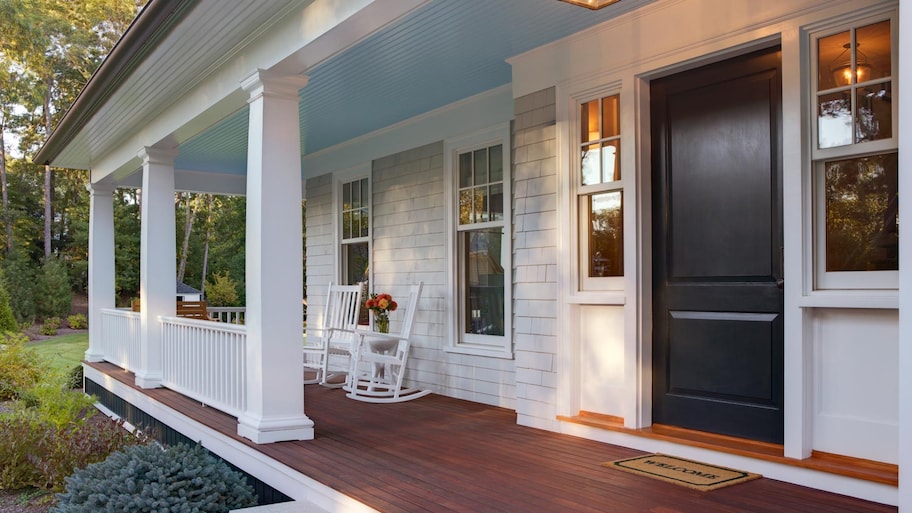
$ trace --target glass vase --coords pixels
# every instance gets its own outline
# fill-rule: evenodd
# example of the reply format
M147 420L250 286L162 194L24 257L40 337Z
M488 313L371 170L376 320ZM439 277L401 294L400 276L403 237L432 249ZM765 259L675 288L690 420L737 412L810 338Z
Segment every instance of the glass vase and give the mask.
M374 327L375 331L382 333L389 333L389 318L387 314L376 314L374 318Z

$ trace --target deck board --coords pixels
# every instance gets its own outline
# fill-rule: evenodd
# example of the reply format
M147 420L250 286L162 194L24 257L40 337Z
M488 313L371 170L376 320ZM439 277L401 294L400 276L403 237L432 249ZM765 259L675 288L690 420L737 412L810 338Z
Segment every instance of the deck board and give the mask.
M141 390L146 394L184 414L328 486L386 513L435 512L475 513L512 511L535 512L569 511L598 513L607 511L654 513L797 513L824 511L831 513L895 513L898 508L764 478L709 492L700 492L600 466L602 462L639 455L641 451L517 425L514 411L435 395L400 404L369 404L346 399L342 390L310 385L305 387L305 412L315 423L315 440L257 445L236 435L237 419L166 389ZM90 365L132 387L132 375L107 363Z

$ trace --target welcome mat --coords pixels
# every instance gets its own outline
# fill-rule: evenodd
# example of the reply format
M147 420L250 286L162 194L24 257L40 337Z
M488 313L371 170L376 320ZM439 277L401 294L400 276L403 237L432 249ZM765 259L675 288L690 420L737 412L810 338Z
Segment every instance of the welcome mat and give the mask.
M610 467L627 472L646 476L698 490L707 491L746 482L763 476L741 471L661 454L651 454L637 457L603 463L603 466Z

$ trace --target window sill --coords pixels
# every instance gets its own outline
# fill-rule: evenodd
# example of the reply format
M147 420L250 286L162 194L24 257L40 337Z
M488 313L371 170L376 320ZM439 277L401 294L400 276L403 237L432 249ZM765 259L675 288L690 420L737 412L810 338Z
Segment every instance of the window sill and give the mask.
M798 303L799 308L854 308L877 309L898 309L898 291L857 291L833 290L831 291L816 291L799 298Z
M513 360L513 352L511 351L500 348L489 348L476 346L462 345L456 346L448 346L444 348L445 352L450 353L494 358L507 359Z

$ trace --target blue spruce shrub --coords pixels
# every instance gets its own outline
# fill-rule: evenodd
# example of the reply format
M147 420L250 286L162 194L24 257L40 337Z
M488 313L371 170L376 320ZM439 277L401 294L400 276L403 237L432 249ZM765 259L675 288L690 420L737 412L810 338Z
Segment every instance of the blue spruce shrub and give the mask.
M208 453L202 446L179 445L164 449L155 443L130 447L112 454L104 461L90 465L67 478L66 492L58 495L57 505L50 511L59 513L122 512L227 512L233 509L255 506L257 502L252 488L247 484L243 475L230 469L227 464Z

